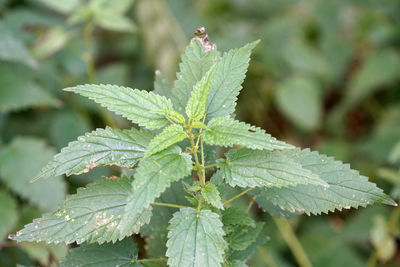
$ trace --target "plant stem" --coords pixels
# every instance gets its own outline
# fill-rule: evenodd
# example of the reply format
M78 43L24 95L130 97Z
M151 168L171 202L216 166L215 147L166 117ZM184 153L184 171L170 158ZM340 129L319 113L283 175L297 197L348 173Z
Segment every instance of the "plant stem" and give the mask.
M256 199L256 196L253 196L246 210L246 213L249 213L251 209L251 208L253 205Z
M256 188L254 187L250 187L252 188L249 188L246 190L236 195L230 199L225 201L224 203L223 201L223 204L224 206L237 199L246 194Z
M287 220L283 218L273 218L278 228L280 233L287 244L291 250L296 260L300 267L312 267L312 265L308 257L299 241L296 236L291 226Z
M204 165L204 169L212 168L217 167L217 164L213 164L205 166Z
M138 263L151 262L165 262L169 259L163 258L159 258L161 259L133 259L132 258L131 263L140 262Z
M84 37L86 49L85 53L83 54L83 58L86 63L86 69L89 81L92 84L96 84L98 83L96 70L93 57L93 53L92 53L94 41L93 38L94 24L90 23L85 26L84 31ZM105 109L99 105L97 105L99 108L100 113L105 123L110 126L114 128L116 127L116 124L113 119L110 113Z
M160 206L164 206L174 208L186 208L187 206L180 205L167 203L153 202L152 201L151 205Z

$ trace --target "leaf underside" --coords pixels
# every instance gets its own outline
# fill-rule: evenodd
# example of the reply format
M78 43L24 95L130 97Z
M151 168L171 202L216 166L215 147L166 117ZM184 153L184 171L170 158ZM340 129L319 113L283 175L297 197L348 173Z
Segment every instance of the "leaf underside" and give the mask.
M266 188L258 189L257 200L264 199L279 207L284 210L309 214L318 214L332 212L336 210L355 208L360 206L364 207L370 204L379 203L391 205L395 205L394 201L373 183L369 182L367 177L360 175L357 171L350 169L350 166L327 156L312 152L308 149L303 150L298 149L294 150L286 150L273 153L282 153L292 160L301 164L304 168L309 170L316 174L330 186L326 187L310 184L293 186L282 188ZM263 202L259 201L261 208Z
M117 165L123 167L134 167L144 155L147 146L153 136L150 132L142 130L137 130L133 128L129 130L122 130L106 127L106 129L99 129L80 137L76 141L69 143L68 147L63 148L60 153L55 156L41 171L35 179L43 177L66 174L68 176L74 174L80 174L88 171L96 166L113 165Z
M277 140L270 135L265 133L265 131L259 128L233 119L228 117L219 117L211 120L207 125L209 129L205 131L203 137L205 143L212 145L227 146L240 145L254 149L264 149L268 150L281 149L290 149L295 147Z
M222 228L222 224L218 215L209 210L201 210L197 217L197 210L190 208L183 208L176 212L170 222L169 229L167 246L168 248L166 254L168 258L168 265L181 267L192 266L213 267L222 266L224 251L226 244L223 238L224 232Z

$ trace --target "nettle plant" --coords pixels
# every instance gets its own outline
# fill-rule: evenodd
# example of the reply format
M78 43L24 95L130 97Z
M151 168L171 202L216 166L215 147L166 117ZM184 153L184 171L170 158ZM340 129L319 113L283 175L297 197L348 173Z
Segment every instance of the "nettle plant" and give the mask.
M303 150L275 139L261 129L234 119L235 104L243 82L252 50L258 41L227 52L221 55L201 28L198 35L193 39L183 55L177 79L172 87L160 73L156 73L154 93L112 85L83 85L64 89L89 98L110 110L125 117L143 128L139 129L122 130L110 128L99 129L80 137L63 149L44 167L36 178L85 173L97 166L112 165L123 167L121 177L102 178L86 186L67 198L55 212L46 214L26 226L10 238L17 241L43 241L50 243L80 244L61 262L61 266L109 266L159 264L173 266L246 266L245 262L254 249L263 242L257 242L264 224L253 220L246 211L231 206L233 201L248 193L262 209L276 216L288 216L299 213L318 214L376 203L397 205L380 189L346 164L308 149ZM158 258L139 259L137 246L131 236L139 232L147 244L145 248L151 250L140 255L162 255ZM218 156L218 147L231 147L225 155Z

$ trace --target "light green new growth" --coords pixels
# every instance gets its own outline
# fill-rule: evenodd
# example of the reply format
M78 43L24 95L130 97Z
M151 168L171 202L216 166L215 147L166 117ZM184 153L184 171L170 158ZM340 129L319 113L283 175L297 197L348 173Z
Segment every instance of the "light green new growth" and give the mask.
M201 190L201 194L204 198L206 202L219 209L224 209L219 192L215 185L211 183L207 183L205 187Z
M146 151L145 156L149 156L153 154L163 150L166 148L170 147L170 146L183 140L186 138L186 133L181 125L173 124L169 126L165 128L164 128L162 132L153 138L148 146Z
M196 121L200 121L205 115L207 100L209 93L211 82L215 69L215 64L194 87L194 89L190 97L186 106L186 113L189 119Z

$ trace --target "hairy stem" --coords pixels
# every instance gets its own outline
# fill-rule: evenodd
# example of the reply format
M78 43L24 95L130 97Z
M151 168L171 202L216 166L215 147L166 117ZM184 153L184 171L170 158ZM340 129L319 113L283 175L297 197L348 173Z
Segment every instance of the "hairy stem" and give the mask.
M299 241L296 236L291 226L287 220L283 218L274 218L274 221L276 224L280 233L287 244L291 250L296 260L300 267L312 267L312 265L308 257Z
M253 196L246 210L246 213L249 213L256 199L256 196Z
M217 164L213 164L205 166L204 165L204 169L213 168L217 167Z
M224 203L223 201L223 204L224 206L237 199L246 194L256 188L254 187L250 187L252 188L249 188L246 190L236 195L230 199L225 201Z
M187 206L180 205L167 203L153 202L152 201L151 205L159 206L163 206L175 208L186 208Z

